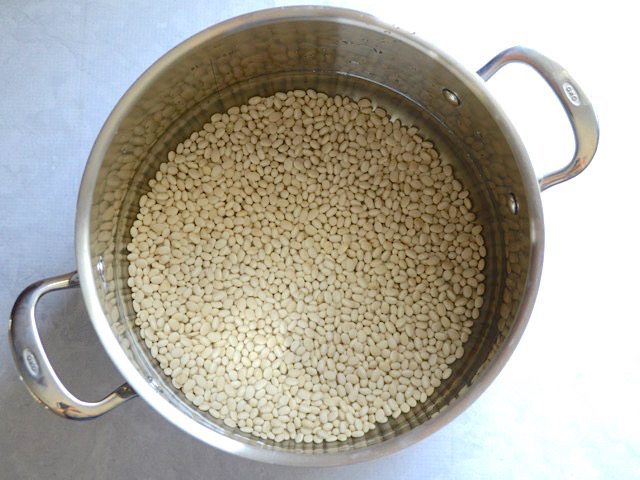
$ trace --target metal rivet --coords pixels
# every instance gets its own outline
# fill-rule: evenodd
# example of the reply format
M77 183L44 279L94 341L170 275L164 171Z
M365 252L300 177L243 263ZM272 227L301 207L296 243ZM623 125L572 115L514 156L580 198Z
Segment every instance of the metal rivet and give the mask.
M108 289L108 285L106 280L104 260L102 256L99 256L98 260L96 264L96 269L98 276L101 281L101 285L103 289L103 290L107 291Z
M153 377L149 376L147 376L147 380L150 386L159 393L164 393L164 389L162 385Z
M517 198L513 192L509 196L509 208L511 212L516 216L519 212L519 204Z
M441 91L444 97L448 102L454 106L458 106L462 103L458 95L450 89L445 88Z

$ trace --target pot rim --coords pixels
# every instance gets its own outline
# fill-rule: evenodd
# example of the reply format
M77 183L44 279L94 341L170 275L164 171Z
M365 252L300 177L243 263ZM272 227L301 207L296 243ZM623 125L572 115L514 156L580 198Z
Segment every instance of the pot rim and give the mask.
M184 41L166 53L146 70L123 95L107 119L99 133L89 156L82 179L77 204L75 235L78 268L83 298L92 323L101 342L114 364L129 384L154 410L183 431L200 440L223 451L261 462L295 466L338 466L370 460L399 451L427 437L454 419L482 394L502 369L513 352L525 328L533 307L541 276L544 241L544 228L539 186L526 152L512 124L486 88L480 77L466 69L445 53L414 35L383 22L371 15L349 9L319 6L297 6L266 9L235 17L205 29ZM513 326L501 348L481 375L439 414L409 431L375 445L344 452L313 454L301 452L289 452L251 445L206 427L190 417L163 397L133 365L116 337L101 306L91 258L89 231L93 195L102 161L121 121L144 91L162 71L187 52L211 39L261 25L293 20L328 21L353 25L383 33L413 46L426 55L443 60L479 100L492 115L512 149L523 179L531 224L532 241L528 276L519 310Z

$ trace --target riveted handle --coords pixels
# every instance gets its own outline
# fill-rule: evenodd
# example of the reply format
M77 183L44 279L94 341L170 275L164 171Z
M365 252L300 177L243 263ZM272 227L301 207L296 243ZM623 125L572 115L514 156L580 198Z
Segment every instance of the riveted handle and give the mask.
M17 299L11 313L9 336L15 362L21 378L30 392L36 400L55 413L64 417L78 420L96 418L137 395L126 383L98 402L86 402L78 399L66 389L53 369L45 352L37 330L35 314L36 305L42 296L49 292L80 286L76 271L39 281L26 288Z
M563 106L573 129L576 147L573 158L568 165L539 179L540 190L544 190L552 186L570 179L582 172L590 163L596 151L599 138L599 130L596 116L589 100L584 92L563 67L536 51L520 46L516 46L503 51L496 56L478 71L478 75L486 81L505 65L514 62L520 62L528 65L541 75L550 86Z

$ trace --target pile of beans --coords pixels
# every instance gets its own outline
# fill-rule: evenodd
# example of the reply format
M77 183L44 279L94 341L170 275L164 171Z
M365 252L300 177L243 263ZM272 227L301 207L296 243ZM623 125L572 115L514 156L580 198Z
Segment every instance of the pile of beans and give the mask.
M452 364L464 355L464 344L483 303L485 246L469 196L449 165L415 127L407 127L367 99L354 100L343 96L330 96L311 90L297 90L266 97L253 97L246 104L212 116L210 121L173 150L148 184L150 191L141 197L129 247L129 280L139 333L163 371L192 404L232 427L265 439L322 442L355 438L422 403L452 374Z

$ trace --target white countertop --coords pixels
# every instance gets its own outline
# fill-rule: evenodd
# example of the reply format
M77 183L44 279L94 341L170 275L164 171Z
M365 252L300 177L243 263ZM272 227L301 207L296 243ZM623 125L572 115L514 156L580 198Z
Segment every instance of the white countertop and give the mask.
M206 446L182 433L137 399L92 422L75 422L58 418L35 403L17 377L3 327L0 333L0 479L245 479L485 479L623 479L640 478L640 310L637 305L640 267L638 233L638 141L637 47L640 37L633 15L615 1L588 8L575 1L503 2L476 2L470 7L457 2L379 2L349 1L340 5L368 11L430 40L474 71L503 48L519 43L537 49L564 65L589 95L601 121L601 145L593 164L582 176L543 193L546 239L544 274L535 309L520 345L500 376L477 402L445 428L413 447L378 461L341 468L309 469L272 466L244 460ZM18 292L35 280L75 269L73 235L76 194L91 145L113 105L140 73L168 49L209 25L244 12L272 6L274 2L244 1L139 2L42 0L4 3L0 19L0 311L6 320ZM38 312L45 346L69 388L83 398L95 400L121 382L90 325L78 291L47 297ZM567 162L573 150L571 133L561 108L541 79L523 66L507 67L488 83L520 132L537 172L546 172Z

